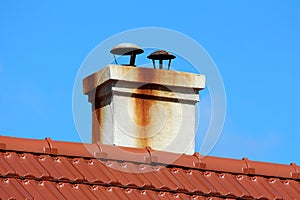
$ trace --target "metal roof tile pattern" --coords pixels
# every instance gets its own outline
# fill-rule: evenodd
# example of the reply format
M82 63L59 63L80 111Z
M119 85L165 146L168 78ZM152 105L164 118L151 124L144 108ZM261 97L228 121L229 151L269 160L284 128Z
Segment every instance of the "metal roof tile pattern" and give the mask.
M110 170L103 162L99 162L95 159L86 160L81 158L75 158L71 160L72 165L74 166L76 170L80 172L84 179L86 181L90 183L97 183L112 184L116 184L119 182L117 178L112 174Z
M48 181L42 181L30 180L26 179L24 180L18 180L18 182L20 185L22 187L31 195L32 199L64 199L64 195L63 195L58 191L53 183Z
M23 153L21 154L13 152L6 152L3 156L3 158L10 167L14 170L14 174L16 174L21 177L33 177L40 178L49 176L48 172L39 164L34 155L27 153Z
M109 168L112 174L113 174L117 177L120 184L126 186L132 186L141 188L144 187L149 187L151 186L151 182L148 181L142 173L139 173L138 165L132 163L124 162L123 163L108 161L106 164Z
M203 199L207 200L220 199L222 198L206 197L198 195L192 195L181 193L175 193L164 191L159 192L152 190L143 190L132 188L123 188L112 186L91 185L83 184L76 184L60 182L59 183L48 181L39 181L24 179L26 180L19 180L11 178L0 178L0 198L3 199L76 199L80 200L85 199L129 199L133 200L148 199L154 199L152 200L161 199Z
M167 168L163 166L148 166L151 167L152 172L147 172L142 174L151 182L152 189L153 188L167 190L180 191L184 190L184 186L181 184L179 180L178 180L172 175L171 170L170 168Z
M154 151L149 148L137 149L96 144L90 145L75 143L53 141L48 138L41 140L19 139L0 136L0 199L145 199L256 199L300 199L300 187L299 166L294 163L290 165L283 165L251 161L247 159L238 160L212 157L202 157L198 154L190 156ZM15 141L16 146L12 145Z
M33 199L29 191L28 191L23 187L22 186L17 179L1 178L0 179L0 199Z
M0 174L6 176L13 175L15 174L15 170L13 170L13 169L5 160L6 153L2 153L1 151L0 155L1 153L0 158Z
M46 155L43 155L39 156L38 160L41 166L43 166L49 173L50 178L57 180L66 180L70 181L83 180L83 178L81 174L75 169L69 161L67 157L57 156L53 157L53 156Z
M90 189L90 186L85 184L74 184L62 183L64 184L60 184L59 187L58 187L61 192L66 198L67 199L76 199L81 200L83 199L96 200L97 198Z

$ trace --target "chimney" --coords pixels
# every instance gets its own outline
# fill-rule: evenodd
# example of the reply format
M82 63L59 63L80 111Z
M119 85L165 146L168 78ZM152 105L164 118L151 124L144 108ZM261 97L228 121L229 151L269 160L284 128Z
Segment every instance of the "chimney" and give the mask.
M131 60L129 65L109 65L85 78L83 81L83 90L84 94L88 95L88 99L92 106L92 143L100 142L104 144L141 148L150 147L155 150L165 151L183 154L194 154L194 142L196 127L196 111L195 106L199 99L199 91L205 87L205 77L202 75L163 69L162 60L169 60L169 65L165 68L169 69L171 60L176 57L165 51L158 51L149 55L148 58L153 60L154 65L154 69L149 68L135 67L134 64L135 55L144 52L138 46L130 44L132 48L127 48L125 53L121 50L115 47L111 52L122 52L117 55L131 55ZM154 60L159 60L159 69L155 69L155 65Z

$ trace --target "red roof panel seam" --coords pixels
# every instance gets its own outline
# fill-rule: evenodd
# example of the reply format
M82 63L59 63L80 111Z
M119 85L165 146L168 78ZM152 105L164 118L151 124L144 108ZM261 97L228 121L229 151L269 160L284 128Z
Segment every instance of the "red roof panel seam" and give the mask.
M62 193L63 192L59 190L55 184L54 187L56 190L57 191L64 197L66 196ZM53 191L50 192L53 193ZM54 184L54 183L53 182L53 184ZM66 197L66 199L67 199L67 198Z
M30 185L40 196L44 197L44 195L49 195L49 193L53 196L57 197L56 193L59 193L63 198L64 196L53 183L54 182L46 181L40 181L25 179L23 180L18 180L18 181L20 184L22 186L30 193L28 194L32 194L32 193L29 189L30 189ZM33 186L43 187L48 188L45 190L47 193L48 194L44 194L43 191L44 189L42 187L42 191L39 190L39 188ZM24 181L25 183L27 180L29 185L28 189L26 189L24 185ZM44 186L34 185L37 184L43 185ZM50 196L46 198L52 199L50 197ZM31 195L33 198L37 198L35 197ZM54 187L54 191L53 189Z
M223 173L235 175L242 175L237 173L232 173L223 171L209 170L200 169L186 168L182 167L174 166L180 168L184 170L186 169L190 169L197 170L203 172L212 172ZM295 180L295 179L290 177L288 178L281 177L275 176L269 176L257 174L249 174L251 175L246 175L251 177L253 176L257 176L265 178L279 178L281 180ZM66 156L67 159L72 166L79 174L83 176L81 172L75 168L69 159L70 158L83 158L81 157L68 157ZM13 169L14 169L8 162L4 160L8 166L9 166ZM44 169L50 174L46 168L42 165L39 163L43 169ZM51 158L55 157L57 156L49 155ZM98 159L101 160L107 160L105 159ZM139 164L141 163L137 163L135 164ZM14 172L16 173L15 169ZM296 181L298 180L297 178ZM19 154L18 152L17 154Z
M276 188L275 188L270 184L268 180L264 180L262 181L263 180L259 181L261 186L262 186L262 188L266 189L264 190L268 192L270 196L273 196L273 199L283 199L282 195L281 197L280 195L276 190ZM258 176L258 180L260 178L264 179L265 178L259 177ZM266 182L263 182L264 181Z
M85 193L86 196L89 196L89 193L93 195L92 196L96 199L98 199L96 195L92 192L91 188L86 188L89 190L82 190L84 194ZM86 192L89 191L88 193Z
M259 198L257 199L263 198L261 192L257 191L257 187L250 182L252 181L248 180L252 177L245 175L240 175L242 176L238 176L237 179L240 184L246 186L243 188L245 188L249 195L249 197L254 198Z
M243 197L250 197L251 195L251 193L246 189L248 188L246 188L242 185L240 181L237 180L237 175L233 175L236 177L234 177L236 181L237 184L247 192L247 194L242 196ZM247 176L246 174L245 176Z
M198 195L202 197L218 197L222 199L226 199L230 196L214 195L209 195L201 193L195 192L187 192L179 191L169 190L163 189L165 190L159 189L153 189L155 188L149 189L133 187L129 187L114 185L100 185L98 186L103 186L109 188L117 188L128 189L132 189L142 191L151 191L159 193L160 192L164 193L165 192L175 194L187 195L191 196ZM91 186L93 186L92 184Z
M167 192L175 194L180 194L193 195L197 195L205 197L218 197L224 199L231 197L234 197L231 195L223 195L215 193L205 194L201 192L191 192L180 190L170 190L166 189L152 188L142 188L130 186L125 186L113 185L109 185L106 187L116 187L126 189L133 189L149 191L160 192ZM106 185L102 185L100 186L104 186Z
M76 181L72 182L72 181L59 180L51 179L46 180L40 179L35 179L31 177L27 178L18 177L14 177L10 176L12 177L0 177L1 178L15 179L23 181L24 180L41 181L47 181L53 183L66 183L74 185L78 184L82 185L86 185L91 186L95 185L107 187L115 187L127 189L128 188L133 189L144 190L148 190L162 192L185 193L183 192L178 192L175 190L171 190L154 188L150 188L131 186L133 185L128 186L115 184L95 183L84 182ZM187 194L196 194L194 193L188 192ZM26 190L25 187L24 189Z
M2 159L5 163L6 164L11 168L14 173L15 174L6 174L9 175L16 175L17 173L15 169L4 159ZM2 176L1 174L0 176ZM4 176L5 176L5 175L4 174Z
M48 171L43 167L45 166L43 166L38 162L37 158L33 155L31 156L33 156L33 160L32 160L28 158L24 158L27 159L27 162L30 162L31 165L33 169L34 169L40 173L41 174L42 174L44 173L40 170L38 169L40 168L44 170L44 172L47 172L47 175L46 176L42 176L42 178L45 177L50 177L50 175Z
M287 182L289 181L284 181L283 183L283 180L280 180L276 183L279 183L276 185L288 195L288 199L296 199L292 197L294 197L292 192L291 191L287 191L287 188L285 188L291 186L289 184L285 186L285 183L284 182L288 183Z
M76 171L80 174L84 181L85 179L85 177L73 164L72 162L68 157L67 160L70 164L75 170Z
M294 180L298 182L299 181L292 178L285 178L273 176L256 175L258 176L264 178L277 178L281 180ZM0 175L0 177L8 178L12 177L16 178L21 176L15 175L15 174L17 174L13 167L6 161L5 161L8 166L10 166L13 170L16 173L14 174L6 175ZM31 177L35 180L55 180L57 179L52 179L48 176L45 176L41 178L35 177ZM83 177L84 177L82 173L77 169L73 165L69 159L67 159L70 164L71 164L74 169L75 170ZM202 172L214 172L221 173L218 171L208 170L194 169ZM39 163L43 169L48 172L49 175L50 173L44 166ZM234 175L242 175L240 174L236 174L225 172L220 172L223 173ZM180 182L174 175L172 175L176 180ZM245 175L249 177L255 176L255 175ZM71 180L70 180L70 182L75 182ZM50 156L53 157L57 157L55 156ZM183 170L185 169L183 168L182 168ZM112 174L114 173L112 172L111 172ZM66 158L68 158L67 156ZM190 169L192 169L191 167Z
M293 184L293 182L297 182L299 185L300 186L300 183L296 181L292 180L290 184L291 189L292 187L300 196L300 187L296 187L295 188L295 184Z
M236 182L238 182L233 179L230 180L231 176L234 176L230 174L219 173L216 173L212 174L212 176L213 181L215 181L220 184L219 187L218 189L217 187L217 191L221 191L223 190L223 193L225 190L226 194L222 194L231 197L239 197L234 189L238 190L239 193L244 193L237 188L235 184ZM223 189L221 190L220 189L221 187Z
M1 184L0 187L0 194L2 195L2 199L5 194L5 198L9 199L10 196L5 189L1 188ZM0 179L0 181L1 181L1 180Z
M17 188L16 187L16 186L17 183L18 185L17 186L20 187L21 188L28 193L28 196L29 194L32 198L33 199L34 199L30 192L30 191L27 190L20 182L16 180L16 182L16 184L15 184L11 184L14 185L12 186L17 189L15 190L18 191L20 193L22 193L22 194L20 195L24 195L24 198L25 196L26 195L21 192L23 191L19 191L21 190Z
M158 192L169 192L178 194L196 195L200 195L206 197L216 197L223 198L234 197L231 195L226 195L210 194L205 194L198 192L187 192L175 190L160 189L156 188L144 188L129 186L124 186L108 184L95 184L80 182L73 182L59 181L49 180L43 180L55 183L63 182L64 183L68 183L74 185L76 184L94 186L92 185L97 185L107 187L114 187L128 189L126 188L141 190L148 190ZM17 179L24 180L23 178L17 177ZM33 180L31 179L27 179L26 177L26 180ZM22 186L25 190L29 192L28 190L27 190ZM248 198L246 197L245 197L246 199ZM239 198L241 197L236 197ZM242 197L241 199L243 199Z
M50 180L51 179L57 180L56 179L55 177L59 176L59 179L74 181L74 177L73 179L71 179L63 175L61 171L63 170L68 171L69 175L71 174L71 176L74 175L71 170L67 170L69 169L66 165L66 163L69 163L70 166L71 164L67 161L65 163L65 160L69 160L68 159L67 157L54 156L50 156L50 155L40 160L37 161L46 169L50 176ZM55 165L57 165L58 162L60 166L59 167L55 167ZM61 160L63 157L64 161L61 161ZM61 167L61 170L58 168ZM74 168L73 165L72 167ZM56 161L57 163L55 163Z
M180 183L182 183L182 180L179 179L173 174L178 173L184 173L183 169L182 171L175 172L171 172L172 176ZM192 192L188 190L185 185L182 185L184 189L183 191ZM181 176L184 178L182 174ZM180 191L182 190L177 190Z
M262 175L264 174L253 173L256 170L253 168L251 168L250 163L249 163L247 158L243 158L243 160L246 164L247 168L245 169L247 173L245 174ZM44 149L44 153L48 155L56 152L57 154L57 149L55 148L53 148L51 141L53 141L49 138L45 138L46 142L47 142L48 146L50 152L49 152L45 150ZM297 170L294 165L293 167L295 170L296 171L293 177L291 178L295 179L300 179L300 174L298 170ZM148 151L150 150L146 148L147 151L152 161L153 161L153 158L151 158L152 156L151 151ZM35 155L39 155L44 154L40 152L30 152ZM2 144L0 147L2 146L2 151L4 147L6 150L6 144L4 143L0 143ZM25 150L19 151L16 150L12 152L26 152ZM279 177L277 176L265 176L268 177ZM223 172L232 173L229 171L225 171ZM201 162L199 162L198 165L201 165ZM197 156L196 153L194 156L198 157ZM184 166L180 166L178 167L183 167L184 169ZM285 178L289 178L291 177L283 177ZM99 145L98 146L97 144L98 148L100 148ZM9 151L11 150L7 150L5 151ZM39 141L42 142L43 140ZM77 156L74 156L74 157L78 157ZM82 156L78 156L79 157L81 157ZM256 162L254 161L253 161L254 163ZM202 164L205 165L205 163ZM72 156L67 156L70 157ZM202 168L201 166L200 168ZM250 171L251 173L249 173Z

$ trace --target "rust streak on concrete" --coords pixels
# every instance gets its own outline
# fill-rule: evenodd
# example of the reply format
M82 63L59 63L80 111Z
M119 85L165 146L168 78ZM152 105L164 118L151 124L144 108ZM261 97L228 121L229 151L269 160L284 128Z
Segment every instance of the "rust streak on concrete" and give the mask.
M143 147L149 146L150 144L148 131L149 131L152 122L150 112L151 107L155 104L155 100L150 100L142 98L136 97L134 99L134 119L135 123L141 128L138 128L137 133L137 142L138 146Z
M97 89L96 90L96 91L90 95L93 107L92 105L92 143L103 142L104 140L104 135L103 130L106 117L106 112L104 111L104 107L110 104L111 96L107 94L107 92L103 90ZM104 89L107 90L107 88Z
M96 109L98 110L93 110L92 113L92 143L97 143L95 142L101 141L100 138L100 117L101 119L100 114L100 109Z
M151 95L152 95L153 91L151 88L147 88L145 95L146 94L150 96L150 98L148 97L147 99L140 97L134 97L134 120L136 124L140 127L137 131L137 146L142 147L146 147L151 145L149 138L149 134L148 132L152 123L151 120L150 110L152 106L156 103L154 99L151 99ZM150 82L155 79L155 73L144 73L140 70L138 70L138 80L141 82L146 82L144 81ZM146 84L142 86L139 88L144 88L142 87L148 84ZM138 87L137 90L139 89Z

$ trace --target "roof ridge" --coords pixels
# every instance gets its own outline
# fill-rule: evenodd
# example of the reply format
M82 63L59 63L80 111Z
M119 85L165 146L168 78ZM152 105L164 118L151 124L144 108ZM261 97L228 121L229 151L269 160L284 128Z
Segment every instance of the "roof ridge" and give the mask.
M177 154L168 152L156 151L149 147L143 148L135 148L107 145L99 143L95 144L91 144L75 142L71 142L55 141L50 138L45 138L44 140L32 139L18 138L6 136L0 136L0 150L20 152L28 152L34 154L45 154L57 156L104 159L137 163L170 165L184 168L188 168L227 173L252 175L300 180L300 167L294 163L288 165L255 161L251 161L246 158L240 160L236 159L207 156L203 156L198 153L193 155Z

